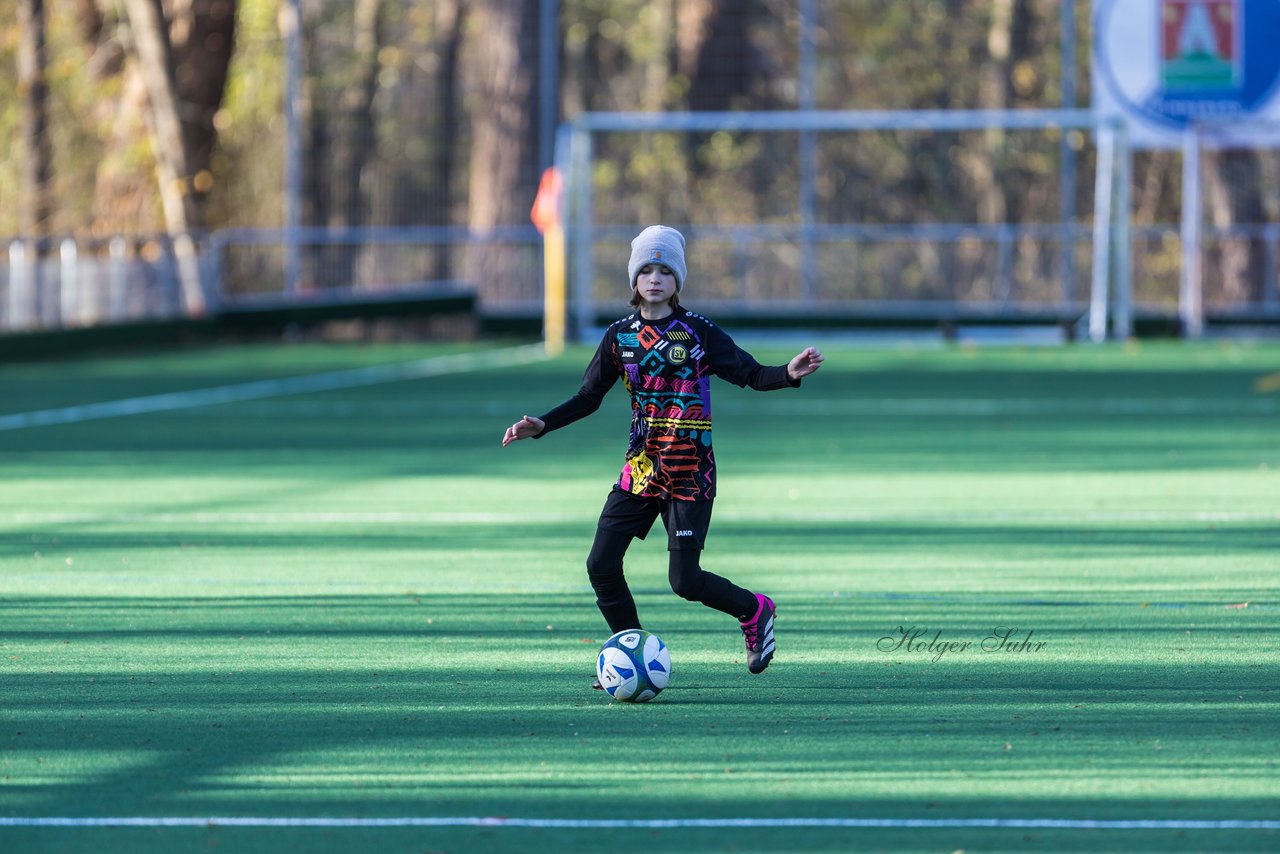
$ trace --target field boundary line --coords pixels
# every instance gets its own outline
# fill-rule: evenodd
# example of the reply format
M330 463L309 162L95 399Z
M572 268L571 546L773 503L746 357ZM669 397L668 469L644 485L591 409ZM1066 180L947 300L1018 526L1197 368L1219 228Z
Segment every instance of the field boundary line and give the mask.
M19 413L0 415L0 431L79 423L88 421L335 390L434 377L465 372L533 363L547 358L543 344L535 344L496 350L461 353L403 362L173 392Z
M1122 830L1280 830L1280 820L1113 819L991 818L757 818L589 819L530 818L495 816L415 817L263 817L241 816L176 817L35 817L0 817L0 827L331 827L368 828L410 827L498 827L548 829L678 829L709 828L886 828L890 829L971 828Z

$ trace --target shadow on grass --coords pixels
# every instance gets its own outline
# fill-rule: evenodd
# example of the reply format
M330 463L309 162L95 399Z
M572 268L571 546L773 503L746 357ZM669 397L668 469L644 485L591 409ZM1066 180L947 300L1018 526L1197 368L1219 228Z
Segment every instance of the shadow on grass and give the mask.
M762 398L721 383L718 389L717 445L727 466L740 459L744 471L789 473L816 467L826 471L1054 472L1187 471L1277 463L1273 412L1251 409L1261 399L1252 389L1258 372L1236 370L1031 372L975 369L958 358L954 368L858 371L837 369L832 361L805 389ZM622 392L613 393L598 416L574 425L572 439L558 436L504 450L498 446L503 429L524 410L551 407L577 389L581 373L530 368L482 377L447 378L261 402L7 432L4 449L16 465L38 456L31 468L52 479L82 476L86 456L97 455L104 465L161 475L188 473L201 468L259 470L295 477L321 466L334 477L454 475L496 477L552 477L565 465L600 467L605 475L621 463L629 417ZM850 411L849 404L868 400L930 402L938 408L932 415ZM112 391L87 384L79 394L64 393L74 403L153 391L143 373ZM1011 399L1027 403L1031 411L976 416L966 405ZM12 411L40 408L36 388L15 387L5 399ZM1097 404L1102 399L1153 405L1151 415L1118 413ZM798 418L785 407L792 398L804 401ZM760 415L761 400L768 400L769 413ZM1036 415L1037 400L1050 408Z
M569 854L610 850L620 847L658 854L670 852L735 852L739 854L807 854L811 852L892 852L896 854L919 854L954 851L1064 852L1085 851L1118 854L1122 852L1275 852L1278 834L1273 831L966 829L699 828L612 830L589 829L465 828L234 828L218 826L191 829L149 828L0 830L0 840L13 840L13 850L57 854L104 849L169 854L203 854L213 848L243 854L278 854L282 851L333 852L377 851L381 854L508 854L514 851L540 850ZM1159 812L1160 804L1139 802L1134 805L1145 811Z
M885 654L873 645L903 617L897 603L849 603L795 595L779 664L757 678L721 652L741 642L687 602L652 607L677 639L677 683L647 707L611 704L585 686L597 620L580 597L477 595L389 597L7 599L0 637L5 698L0 717L6 813L34 815L519 815L576 817L633 814L638 779L647 816L1037 816L1083 818L1258 818L1273 815L1280 675L1275 659L1241 660L1231 649L1213 648L1196 660L1162 660L1159 653L1188 628L1165 614L1127 626L1092 626L1088 611L1023 608L999 616L1052 616L1045 635L1078 651L995 663L974 656L933 663ZM1280 615L1230 613L1224 629L1261 648L1280 628ZM919 611L958 633L987 626L991 612L978 606ZM511 624L529 611L567 623L563 632ZM619 743L644 746L615 763Z
M1262 523L1206 523L1202 525L988 524L965 521L935 524L834 521L827 523L778 523L762 530L760 524L724 520L712 525L710 560L725 560L733 551L783 555L802 552L807 555L848 554L852 560L861 554L984 555L1034 559L1112 558L1270 553L1280 550L1280 527ZM581 521L476 522L310 525L304 530L280 530L291 525L286 518L268 525L208 523L196 519L159 522L111 520L29 525L0 534L0 545L25 552L56 542L61 550L76 549L106 552L150 547L232 549L247 552L307 548L322 554L344 549L356 553L421 550L428 559L431 549L460 550L483 549L527 553L554 548L577 548L586 556L596 519L588 513ZM661 549L662 530L659 525L639 549ZM193 512L216 512L211 508Z

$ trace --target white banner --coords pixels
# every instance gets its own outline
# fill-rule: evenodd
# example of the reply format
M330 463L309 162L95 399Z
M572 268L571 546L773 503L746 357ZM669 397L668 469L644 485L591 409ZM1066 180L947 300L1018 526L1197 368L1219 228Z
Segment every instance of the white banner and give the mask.
M1194 126L1212 126L1228 133L1235 144L1275 145L1280 120L1280 0L1096 0L1093 15L1092 88L1093 109L1101 115L1125 120L1133 148L1165 148L1181 146L1185 131Z

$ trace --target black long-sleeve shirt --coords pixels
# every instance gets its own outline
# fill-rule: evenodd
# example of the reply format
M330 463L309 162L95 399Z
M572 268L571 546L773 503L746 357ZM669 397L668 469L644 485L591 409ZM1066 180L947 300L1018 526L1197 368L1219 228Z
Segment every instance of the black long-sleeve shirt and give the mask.
M729 335L705 317L678 307L673 314L659 320L645 320L638 312L615 322L607 329L575 395L541 417L546 426L538 438L595 412L620 376L632 400L632 424L626 459L616 487L639 496L680 500L709 500L715 497L715 464L712 448L711 378L715 375L736 385L763 391L799 386L800 380L789 380L786 366L763 366L733 342Z

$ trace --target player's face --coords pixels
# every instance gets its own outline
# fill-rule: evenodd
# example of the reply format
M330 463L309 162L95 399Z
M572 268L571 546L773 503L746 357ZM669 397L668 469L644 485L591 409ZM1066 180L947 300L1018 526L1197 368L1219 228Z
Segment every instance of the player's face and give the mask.
M666 303L677 293L676 279L671 269L665 265L657 264L648 264L641 268L638 274L636 282L637 292L644 303L655 307Z

